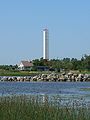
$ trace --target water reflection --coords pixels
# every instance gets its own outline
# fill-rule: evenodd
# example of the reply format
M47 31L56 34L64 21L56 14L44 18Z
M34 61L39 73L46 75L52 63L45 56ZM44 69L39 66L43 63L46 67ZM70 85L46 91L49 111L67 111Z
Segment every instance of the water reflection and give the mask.
M78 83L72 82L64 82L66 83L62 82L61 83L59 82L56 83L52 82L53 83L48 82L44 83L46 82L39 82L41 83L34 82L30 83L26 82L0 82L0 96L7 96L18 95L16 96L21 95L26 95L30 98L28 99L36 100L34 101L39 102L43 104L44 103L48 103L62 106L63 104L63 106L67 104L68 106L72 106L73 104L73 103L78 105L79 106L84 105L88 105L89 107L90 103L90 90L88 90L90 87L90 82L86 83L87 82L80 83L76 82ZM87 90L85 89L88 88Z

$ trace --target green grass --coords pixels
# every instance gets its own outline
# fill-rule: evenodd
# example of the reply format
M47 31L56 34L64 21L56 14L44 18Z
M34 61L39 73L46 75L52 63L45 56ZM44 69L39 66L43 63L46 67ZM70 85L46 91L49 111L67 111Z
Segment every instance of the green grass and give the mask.
M65 107L55 106L51 105L46 101L42 104L38 102L38 100L33 99L35 98L29 98L26 96L14 96L10 97L1 97L0 100L0 120L90 120L90 108L86 106L82 107L74 106L73 104L73 107L67 107L67 104Z
M51 72L44 71L43 72L41 71L16 71L2 70L0 68L0 76L32 76L45 73L47 74Z
M0 76L28 76L38 74L37 72L33 72L25 71L12 71L4 70L0 70Z
M15 70L17 71L13 70L10 70L12 71L8 70L0 69L0 76L33 76L39 74L48 74L52 72L48 71L21 71ZM84 71L84 70L80 72L78 71L72 71L74 72L80 74L78 73L86 74L90 74L90 71ZM57 71L57 73L58 73L58 72Z
M86 74L90 74L90 70L84 70L79 73Z

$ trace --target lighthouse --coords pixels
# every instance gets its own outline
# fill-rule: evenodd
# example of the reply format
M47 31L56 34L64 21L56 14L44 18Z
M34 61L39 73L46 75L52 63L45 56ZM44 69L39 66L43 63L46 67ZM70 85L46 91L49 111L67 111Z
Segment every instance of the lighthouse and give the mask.
M49 34L48 29L43 29L43 59L48 60L49 60Z

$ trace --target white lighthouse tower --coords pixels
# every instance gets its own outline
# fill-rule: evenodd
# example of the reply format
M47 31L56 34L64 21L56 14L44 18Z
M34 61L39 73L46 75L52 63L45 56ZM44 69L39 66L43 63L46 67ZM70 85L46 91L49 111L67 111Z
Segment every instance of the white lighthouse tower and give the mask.
M43 29L43 59L49 60L49 34L48 29Z

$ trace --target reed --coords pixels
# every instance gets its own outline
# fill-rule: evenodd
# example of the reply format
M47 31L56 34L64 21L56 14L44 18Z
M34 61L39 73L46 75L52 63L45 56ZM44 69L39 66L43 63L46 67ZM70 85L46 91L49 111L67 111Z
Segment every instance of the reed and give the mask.
M2 97L0 97L0 120L90 120L90 106L88 106L88 107L84 105L85 106L81 106L81 107L75 104L74 103L72 107L70 107L67 105L63 107L61 106L56 106L52 104L50 104L46 99L43 104L38 101L38 97L36 100L34 97L22 96L16 96L12 95L14 96Z

